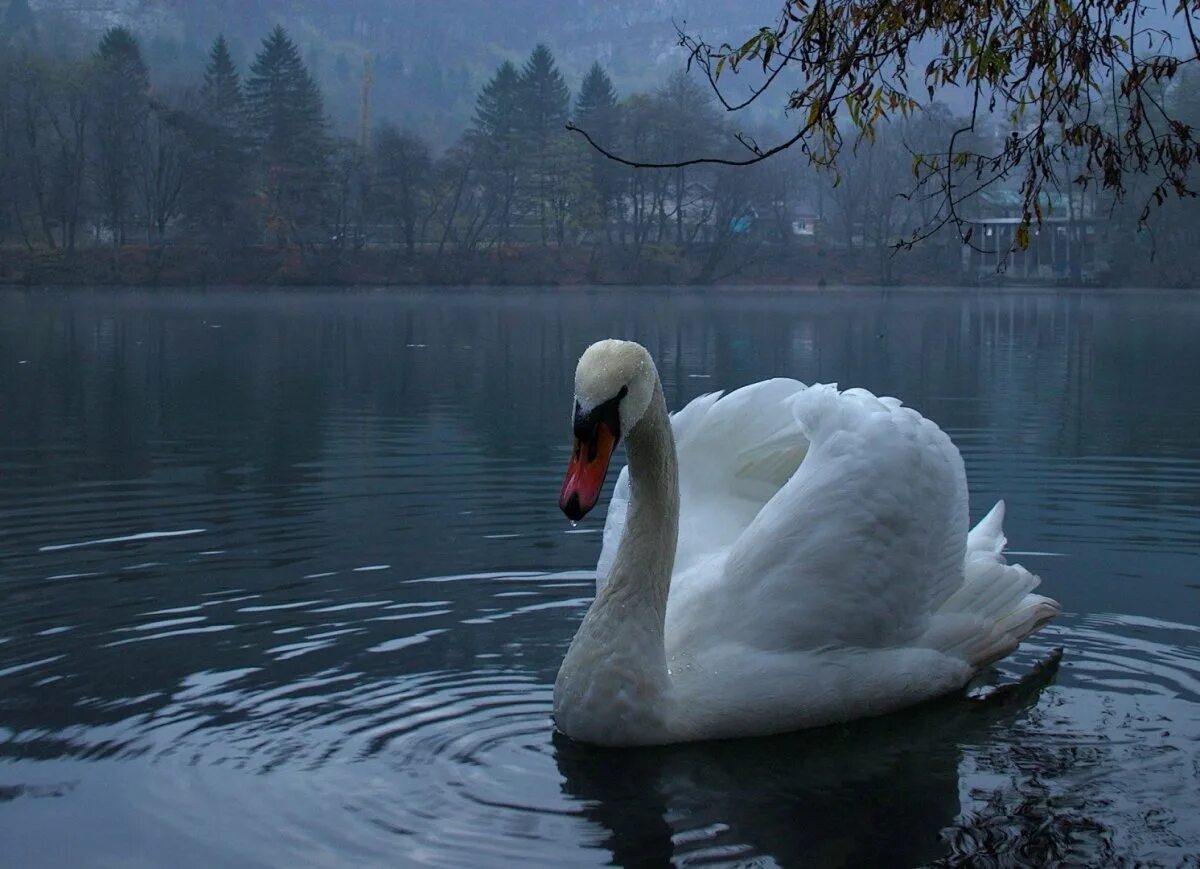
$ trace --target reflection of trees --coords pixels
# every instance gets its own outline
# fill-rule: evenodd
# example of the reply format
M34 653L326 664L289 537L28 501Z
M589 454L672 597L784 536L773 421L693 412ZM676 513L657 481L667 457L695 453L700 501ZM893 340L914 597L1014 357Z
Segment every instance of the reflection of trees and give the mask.
M977 447L988 453L984 479L1022 479L1019 520L1058 529L1041 533L1042 540L1062 539L1064 526L1075 526L1066 535L1078 544L1090 538L1122 541L1122 548L1160 549L1168 538L1195 543L1197 531L1188 518L1195 506L1190 478L1170 460L1194 456L1195 412L1178 389L1200 362L1200 351L1191 335L1189 302L1181 297L1009 295L980 298L964 326L962 338L979 359L977 416L966 424L974 430L966 450L969 473ZM1131 518L1154 515L1154 524L1137 526Z
M900 396L953 430L958 425L984 428L993 442L1016 442L1042 455L1138 455L1160 447L1182 454L1195 426L1174 400L1179 380L1200 362L1185 316L1174 304L1160 316L1136 316L1137 307L1119 299L1035 296L950 299L938 296L689 296L681 293L606 293L592 295L454 294L381 298L373 296L215 297L194 307L185 296L130 296L115 306L102 300L69 305L23 300L10 303L20 322L22 352L33 358L36 388L11 397L10 439L36 448L61 437L66 420L80 438L82 454L105 466L70 470L86 479L126 464L135 475L150 467L153 445L169 439L181 449L210 450L196 438L217 433L229 460L261 464L269 478L286 483L295 466L320 455L321 421L333 413L375 414L410 421L437 407L463 414L503 453L544 438L543 425L567 403L576 356L589 341L612 334L636 337L656 350L673 407L696 393L778 374L857 385ZM982 409L938 403L947 396L981 399ZM44 474L68 473L63 465L49 465Z

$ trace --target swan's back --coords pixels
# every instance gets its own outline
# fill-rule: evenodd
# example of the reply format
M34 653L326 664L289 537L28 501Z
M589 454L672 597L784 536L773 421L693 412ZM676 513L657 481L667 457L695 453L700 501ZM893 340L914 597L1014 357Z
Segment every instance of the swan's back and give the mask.
M724 662L743 655L749 678L779 663L767 657L806 654L805 668L825 653L872 652L877 671L883 654L899 666L908 649L945 657L945 667L929 685L938 691L1009 651L1059 609L1055 602L1031 593L1039 578L1003 560L1002 504L969 535L966 476L960 453L938 426L893 398L878 398L868 392L778 379L695 399L672 418L680 466L680 535L667 610L667 654L692 658L720 647ZM622 470L609 512L597 575L603 584L622 533L629 494L628 473Z
M828 646L869 648L900 647L914 642L926 628L929 615L962 584L967 525L965 472L958 452L939 427L894 400L881 400L863 390L840 392L833 386L817 385L796 392L785 401L792 418L791 440L807 445L802 463L780 483L725 552L721 571L707 573L708 582L689 582L685 567L668 622L668 636L687 646L713 633L766 650L813 649ZM749 446L759 455L786 449L778 432ZM681 477L689 476L688 465L681 461ZM685 506L680 524L689 519Z

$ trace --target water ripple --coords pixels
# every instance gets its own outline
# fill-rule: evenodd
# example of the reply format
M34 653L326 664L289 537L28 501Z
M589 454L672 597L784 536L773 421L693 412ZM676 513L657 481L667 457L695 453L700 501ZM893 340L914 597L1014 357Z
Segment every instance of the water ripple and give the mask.
M1195 298L1140 294L728 294L602 291L551 296L508 287L505 293L377 294L9 294L0 299L0 369L23 372L0 380L0 544L0 837L11 865L486 865L727 864L954 865L1187 863L1200 836L1200 629L1196 629L1200 394L1196 387ZM991 703L957 699L878 720L770 739L614 753L578 746L552 732L552 687L557 667L591 595L603 511L572 529L555 509L568 440L570 377L578 347L607 334L627 334L652 346L672 408L700 393L783 373L897 394L944 425L965 454L974 517L1004 496L1012 549L1068 611L988 677L1011 680L1055 645L1066 650L1054 683Z

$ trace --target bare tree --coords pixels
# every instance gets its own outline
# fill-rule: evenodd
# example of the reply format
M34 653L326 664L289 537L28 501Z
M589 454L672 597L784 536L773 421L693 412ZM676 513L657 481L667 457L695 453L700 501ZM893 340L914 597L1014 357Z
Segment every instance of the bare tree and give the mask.
M435 172L435 199L443 203L435 217L441 229L437 252L439 259L448 247L460 253L474 252L481 247L486 229L495 216L496 199L485 195L484 174L479 168L479 154L469 145L450 149L438 163Z
M47 100L46 108L53 135L54 171L57 211L63 246L67 251L75 250L79 235L79 225L84 218L87 187L88 146L92 109L89 81L90 62L82 61L65 64L59 72L54 97Z
M415 254L418 236L424 216L427 212L426 202L431 181L432 163L429 146L425 141L412 134L401 132L391 124L382 124L374 138L374 195L376 199L376 212L384 219L394 223L398 227L409 257Z
M181 214L184 203L185 182L189 177L194 160L186 130L190 117L184 110L173 108L161 101L154 101L143 129L142 142L142 158L139 165L138 184L145 219L148 244L164 242L168 224Z
M52 249L57 246L51 228L50 171L46 161L49 133L47 106L51 99L51 70L39 59L27 56L18 66L18 111L23 146L21 157L26 169L25 174L26 189L31 196L45 244ZM27 246L33 246L19 209L15 216Z

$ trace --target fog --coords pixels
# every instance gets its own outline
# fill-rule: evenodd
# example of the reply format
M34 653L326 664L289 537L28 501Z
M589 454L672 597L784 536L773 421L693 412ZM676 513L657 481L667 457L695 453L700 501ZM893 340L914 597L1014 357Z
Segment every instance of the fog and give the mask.
M30 0L36 13L61 17L85 42L111 26L127 26L138 33L156 84L186 85L200 77L211 41L221 33L228 39L235 61L243 68L251 62L262 38L278 23L287 28L323 91L331 121L343 132L357 128L364 58L371 56L375 73L374 110L377 116L419 130L437 145L450 145L470 122L476 93L504 59L520 63L538 41L552 49L567 80L576 88L590 64L601 61L622 93L653 88L684 63L675 25L704 34L711 41L740 40L778 15L777 0L617 0L601 3L584 0L466 0L452 4L419 0L245 0L216 0L199 3L188 0Z
M1025 237L1019 169L957 203L960 222L933 233L946 216L943 192L914 181L915 155L940 154L969 109L960 91L944 87L911 114L878 121L873 139L860 139L848 121L837 168L816 167L798 146L749 169L703 165L664 171L634 170L606 159L565 126L572 121L605 148L637 160L671 162L697 157L744 158L749 153L738 137L768 146L793 134L798 120L785 112L787 77L744 112L726 113L678 40L681 30L715 45L739 42L778 15L778 2L480 2L448 4L395 0L190 3L170 0L0 0L0 282L152 284L712 284L893 284L1194 285L1200 272L1200 223L1195 200L1171 198L1141 223L1154 180L1131 174L1123 202L1104 189L1070 184L1084 156L1068 152L1059 181L1038 198L1039 224ZM1012 123L1000 108L957 144L979 153L1000 153ZM1161 98L1181 120L1200 122L1191 71L1165 87ZM748 71L721 80L734 98L746 95L756 78ZM929 47L915 46L909 62L918 67ZM912 250L903 241L930 234Z

